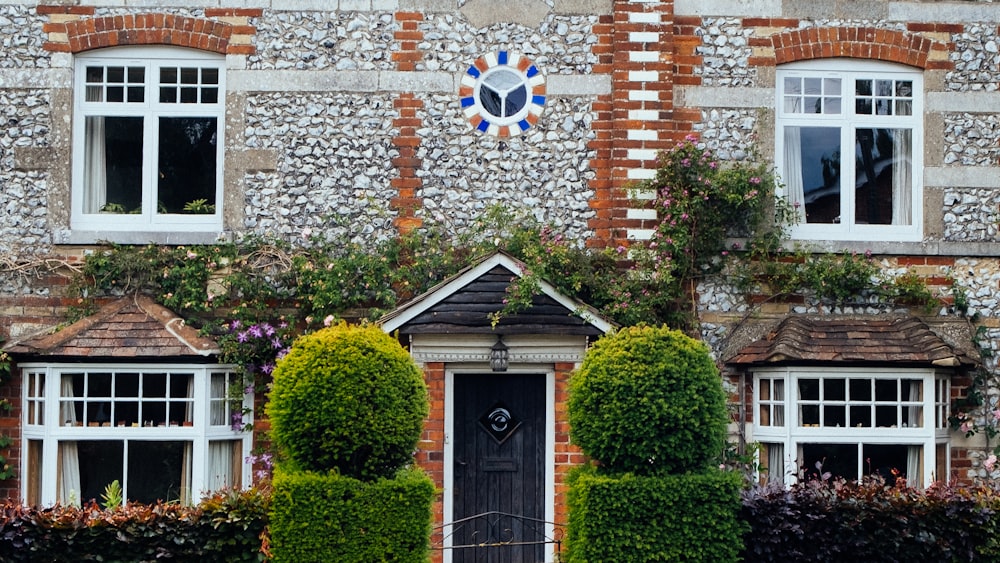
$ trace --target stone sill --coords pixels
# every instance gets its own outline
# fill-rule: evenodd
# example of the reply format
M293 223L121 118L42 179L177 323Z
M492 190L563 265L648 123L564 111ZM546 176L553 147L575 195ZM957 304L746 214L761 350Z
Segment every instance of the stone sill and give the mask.
M165 232L147 231L102 231L60 230L53 233L53 242L58 245L92 245L106 242L119 244L142 245L150 244L165 245L205 245L232 241L232 233L215 231L201 232L197 231L183 232L169 231Z

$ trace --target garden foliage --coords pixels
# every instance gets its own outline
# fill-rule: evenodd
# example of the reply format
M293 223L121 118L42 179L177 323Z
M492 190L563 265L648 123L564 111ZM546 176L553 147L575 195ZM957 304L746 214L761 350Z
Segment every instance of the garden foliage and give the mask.
M625 328L614 334L600 339L588 352L580 369L571 379L568 411L573 441L606 472L632 472L639 475L678 473L702 470L720 457L725 445L728 417L719 373L705 344L674 330L644 326Z
M749 527L744 536L743 560L756 562L821 561L851 563L886 563L911 561L944 562L1000 562L1000 490L986 486L959 488L940 484L923 491L900 485L892 486L876 478L861 482L811 481L786 489L778 487L753 488L743 493L741 518Z
M255 489L246 491L226 491L208 497L195 507L159 503L154 505L130 504L106 511L94 503L82 507L58 506L47 508L31 508L13 504L0 505L0 560L11 563L19 562L74 563L82 561L126 561L131 562L176 561L251 562L264 561L262 539L267 521L267 494Z
M274 381L266 411L272 425L271 436L280 462L288 469L322 472L334 470L345 476L367 481L391 476L401 467L411 462L428 410L427 392L421 372L399 343L376 326L359 327L340 324L300 337L273 371Z
M275 563L331 562L377 563L385 561L423 563L427 562L431 504L435 491L429 476L416 469L405 469L393 478L364 482L334 473L290 472L276 471L274 478L274 493L270 525L271 545Z

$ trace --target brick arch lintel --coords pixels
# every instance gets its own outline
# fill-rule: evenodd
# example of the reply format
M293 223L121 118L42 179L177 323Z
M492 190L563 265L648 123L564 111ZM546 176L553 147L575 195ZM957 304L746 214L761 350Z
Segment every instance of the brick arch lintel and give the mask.
M128 45L168 45L186 47L223 54L236 52L245 53L245 45L233 45L230 40L235 32L241 32L230 23L208 19L159 13L105 16L75 20L64 23L70 53L76 53L99 48Z
M932 55L932 51L947 51L948 45L921 35L890 29L871 27L846 27L812 27L783 32L772 36L776 64L823 58L840 57L865 59L899 63L923 69L934 66L933 62L943 57Z

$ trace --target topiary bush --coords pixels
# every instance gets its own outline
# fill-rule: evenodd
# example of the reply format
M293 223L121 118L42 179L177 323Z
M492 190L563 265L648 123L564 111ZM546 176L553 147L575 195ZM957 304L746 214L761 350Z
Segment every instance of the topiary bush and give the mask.
M393 475L401 467L411 462L428 410L427 392L421 372L398 342L375 326L352 326L340 324L300 337L273 371L273 385L266 411L271 423L271 437L285 469L324 472L332 470L359 480L372 480Z
M649 475L697 471L708 467L724 450L728 420L720 375L705 345L675 330L645 326L624 328L614 334L600 338L588 352L581 367L570 381L568 411L572 440L606 471Z

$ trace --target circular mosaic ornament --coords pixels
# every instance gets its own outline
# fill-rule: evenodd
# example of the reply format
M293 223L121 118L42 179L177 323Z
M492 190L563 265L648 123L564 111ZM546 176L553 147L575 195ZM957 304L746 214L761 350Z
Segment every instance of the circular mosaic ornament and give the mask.
M518 54L501 51L495 54L488 54L476 60L462 77L459 93L463 110L472 125L478 130L501 137L516 136L536 123L541 113L545 100L545 86L544 77L531 60Z

